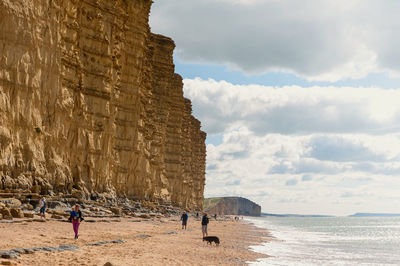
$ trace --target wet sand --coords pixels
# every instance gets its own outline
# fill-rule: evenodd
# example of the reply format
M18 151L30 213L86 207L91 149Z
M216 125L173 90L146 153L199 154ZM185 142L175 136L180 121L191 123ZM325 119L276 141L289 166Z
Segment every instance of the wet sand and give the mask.
M0 259L0 263L8 260L15 265L102 265L110 261L114 265L246 265L246 261L252 261L265 256L248 250L249 246L268 241L270 238L267 231L255 227L244 221L215 221L211 219L209 226L209 235L217 235L221 241L220 247L212 246L202 241L200 221L190 217L187 230L182 230L180 223L177 218L165 218L150 220L131 218L122 218L120 222L98 222L94 223L82 222L80 228L80 236L78 240L73 239L72 223L49 220L45 222L28 222L8 224L0 224L0 250L7 250L15 248L29 248L41 246L52 246L56 247L62 244L70 244L79 246L78 251L51 252L37 251L33 254L24 254L15 259ZM115 243L98 246L86 246L84 244L120 239L126 242L119 244Z

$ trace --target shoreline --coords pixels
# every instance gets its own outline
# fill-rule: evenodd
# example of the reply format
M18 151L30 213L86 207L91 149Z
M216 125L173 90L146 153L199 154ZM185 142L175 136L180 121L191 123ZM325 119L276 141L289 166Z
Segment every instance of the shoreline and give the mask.
M267 230L259 228L247 221L219 220L210 219L209 234L219 236L221 243L219 247L207 245L202 239L200 220L190 216L187 230L182 230L180 221L178 217L146 219L134 218L108 219L102 219L98 222L83 222L80 227L80 237L77 241L73 239L72 224L51 219L44 222L0 223L0 250L8 250L16 248L51 247L57 247L61 245L71 245L78 246L77 251L48 252L39 250L31 254L23 254L15 259L0 259L0 263L8 261L15 265L103 265L109 262L113 265L226 265L247 265L248 262L267 257L266 255L252 251L249 247L266 242L271 238ZM103 245L92 245L101 241L112 241L120 239L124 242L107 243Z

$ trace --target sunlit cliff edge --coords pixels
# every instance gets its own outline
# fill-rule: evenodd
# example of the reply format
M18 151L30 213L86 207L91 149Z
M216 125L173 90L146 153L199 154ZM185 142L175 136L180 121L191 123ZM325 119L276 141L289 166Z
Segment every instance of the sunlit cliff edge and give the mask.
M183 97L182 77L174 73L173 54L175 43L169 38L151 33L148 21L152 1L142 0L117 1L105 0L59 0L51 1L5 0L0 3L0 191L21 191L50 195L72 195L76 197L87 198L100 195L170 203L187 209L198 210L203 209L203 193L205 181L206 133L200 130L200 122L192 116L191 102Z

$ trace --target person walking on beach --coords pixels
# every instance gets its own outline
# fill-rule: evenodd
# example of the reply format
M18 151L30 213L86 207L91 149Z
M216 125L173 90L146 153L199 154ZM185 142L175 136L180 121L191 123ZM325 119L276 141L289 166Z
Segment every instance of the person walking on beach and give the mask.
M68 218L68 222L72 222L72 212L75 211L75 206L72 206L70 214L70 217Z
M187 211L184 211L181 217L182 223L182 229L186 229L187 225L188 215L186 212Z
M83 221L84 220L82 216L82 212L80 211L80 207L77 203L70 213L70 219L72 222L73 228L75 235L75 239L78 239L79 235L78 233L80 224L82 220Z
M207 217L207 213L203 213L202 221L201 222L202 227L203 239L206 236L208 236L207 226L209 222L209 218Z
M47 218L45 217L46 205L46 201L45 197L42 197L40 200L40 217L43 219Z

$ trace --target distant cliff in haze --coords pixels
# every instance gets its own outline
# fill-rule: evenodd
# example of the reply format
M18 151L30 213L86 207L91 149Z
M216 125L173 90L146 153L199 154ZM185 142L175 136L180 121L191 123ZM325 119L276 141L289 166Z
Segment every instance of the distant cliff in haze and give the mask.
M356 213L352 215L349 215L349 217L387 217L400 216L400 214L398 213Z
M239 197L221 197L219 198L206 198L204 201L204 211L212 215L214 214L223 215L236 215L257 216L261 216L261 206L245 198Z

